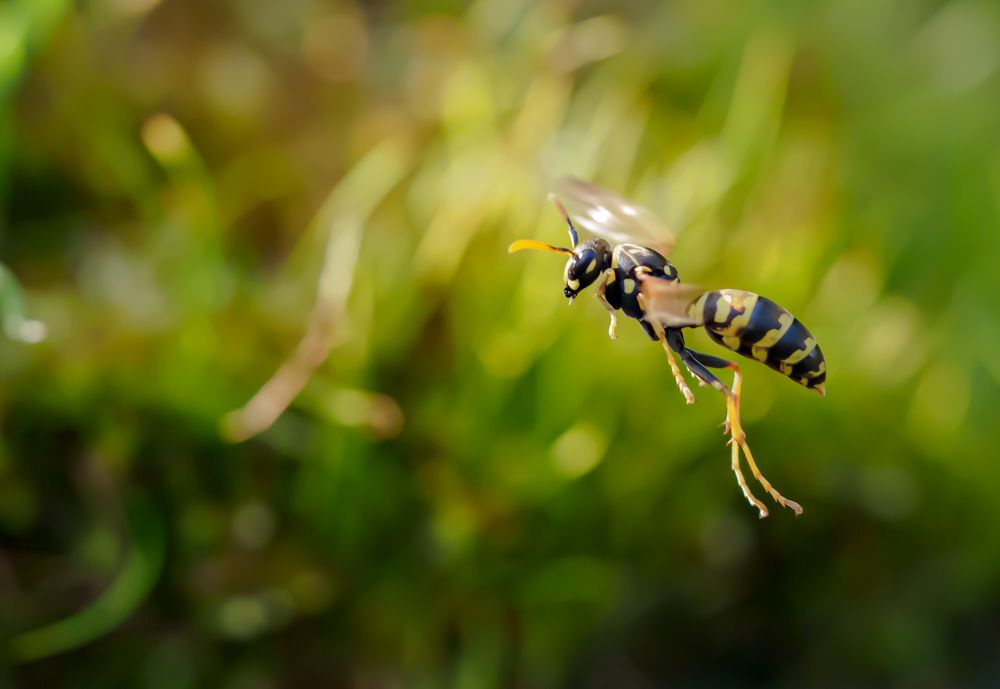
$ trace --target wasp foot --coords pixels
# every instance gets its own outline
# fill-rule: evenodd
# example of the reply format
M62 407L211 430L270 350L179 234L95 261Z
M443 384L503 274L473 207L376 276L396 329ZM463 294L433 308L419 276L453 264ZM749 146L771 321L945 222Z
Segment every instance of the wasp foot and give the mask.
M757 466L746 440L746 436L739 419L739 397L735 393L727 397L727 418L725 423L727 434L731 435L727 443L731 448L734 463L734 467L738 467L738 455L741 450L754 477L771 497L778 504L793 511L799 517L804 511L800 504L783 496L763 475ZM748 491L741 482L745 496ZM754 497L754 504L760 507L757 501ZM742 478L739 474L738 479Z
M739 447L734 444L731 451L731 466L740 487L745 497L750 504L758 509L760 519L766 518L769 513L765 505L757 498L752 493L740 469L739 454Z

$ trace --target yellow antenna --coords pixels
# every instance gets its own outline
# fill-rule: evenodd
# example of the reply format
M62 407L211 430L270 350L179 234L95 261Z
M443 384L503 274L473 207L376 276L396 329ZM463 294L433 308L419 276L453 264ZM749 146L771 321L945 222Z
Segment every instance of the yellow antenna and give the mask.
M508 253L514 253L526 249L556 253L570 255L574 255L570 249L552 246L539 241L527 239L522 239L514 242L508 247Z

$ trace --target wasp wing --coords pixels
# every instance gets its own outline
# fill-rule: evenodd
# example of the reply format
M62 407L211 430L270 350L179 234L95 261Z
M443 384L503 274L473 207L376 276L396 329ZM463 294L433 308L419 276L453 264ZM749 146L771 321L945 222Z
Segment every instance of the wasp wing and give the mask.
M563 177L554 186L556 195L563 201L569 213L582 228L615 244L629 242L652 248L667 257L675 244L675 235L653 212L597 185L572 177Z
M668 280L648 275L639 275L643 309L647 320L656 321L668 328L697 327L704 324L702 297L715 290L701 286L680 282L676 280Z

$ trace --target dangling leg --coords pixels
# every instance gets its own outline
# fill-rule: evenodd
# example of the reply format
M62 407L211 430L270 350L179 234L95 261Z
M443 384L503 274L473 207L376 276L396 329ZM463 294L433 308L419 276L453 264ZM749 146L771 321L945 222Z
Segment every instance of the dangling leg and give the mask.
M669 337L665 341L675 347L687 367L697 378L726 396L727 401L733 394L727 386L712 373L706 369L702 363L692 355L691 351L681 346L679 338ZM732 443L731 450L731 466L742 492L750 504L758 509L760 518L768 517L768 511L765 505L753 495L740 469L740 446Z
M734 371L734 384L731 392L727 391L727 413L724 434L731 435L733 429L737 429L740 435L745 439L739 417L739 403L742 384L741 371L739 366L727 360L711 355L684 348L688 356L681 352L682 358L687 365L693 359L705 366L713 368L730 370Z
M752 473L758 481L777 503L792 510L798 516L802 514L803 508L796 502L782 496L762 474L756 464L746 440L746 435L742 428L740 420L741 370L739 366L733 363L729 363L726 368L734 372L733 393L729 401L728 419L730 423L731 437L729 443L739 445L742 449Z
M687 384L677 363L674 358L669 346L663 340L663 346L672 372L676 383L681 392L684 396L687 404L692 404L696 401L692 391Z
M759 512L759 518L762 519L767 517L769 513L765 505L752 494L741 471L739 461L739 447L734 444L731 447L731 466L744 495L750 504L758 508Z
M685 369L686 367L689 373L696 381L699 387L706 387L709 385L700 378L685 364Z
M598 282L595 293L595 297L601 302L608 311L610 315L610 323L608 332L609 336L612 340L616 340L616 328L617 322L615 310L607 300L605 295L607 286L610 282L615 281L615 275L614 270L609 268L598 278Z
M683 347L691 356L685 358L682 354L682 359L690 372L697 377L698 373L691 369L689 362L693 359L705 367L720 369L729 369L734 366L738 372L739 367L727 360L715 356L694 351ZM727 409L727 414L724 423L724 435L730 435L731 431L730 414L732 398L739 399L742 380L738 373L734 377L734 385L732 391L727 388L724 392L727 399L726 405Z
M696 401L693 393L687 384L677 363L673 355L672 349L668 343L668 338L664 330L661 325L654 323L650 323L652 329L661 343L667 356L668 364L674 377L676 384L685 398L687 404L692 404Z
M689 358L714 368L721 368L734 371L734 379L732 391L726 390L727 406L726 432L731 436L728 443L736 454L738 446L742 450L753 475L773 499L782 506L793 510L797 517L804 509L796 502L782 496L762 474L756 464L746 440L746 435L742 427L740 415L740 407L742 380L740 367L736 364L717 357L688 350L679 353L684 361L690 366Z

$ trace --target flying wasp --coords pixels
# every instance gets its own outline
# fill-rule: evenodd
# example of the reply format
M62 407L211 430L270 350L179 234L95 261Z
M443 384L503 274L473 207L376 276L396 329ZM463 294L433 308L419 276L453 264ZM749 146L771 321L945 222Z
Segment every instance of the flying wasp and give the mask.
M763 296L737 289L703 290L681 283L676 269L667 259L675 241L672 233L649 211L599 186L568 177L556 185L560 195L548 195L568 226L572 248L558 247L525 238L511 243L509 253L530 249L567 255L563 293L571 303L582 290L596 283L595 296L610 313L609 337L616 339L617 311L636 320L651 340L661 342L675 382L689 405L696 400L685 380L677 358L697 381L725 395L727 413L724 426L731 452L731 467L747 501L758 509L761 519L769 515L766 506L751 491L741 471L741 451L754 477L777 503L801 515L803 507L780 494L760 472L750 450L740 418L742 379L740 366L728 360L687 348L682 331L686 328L701 328L718 344L745 357L756 360L818 394L825 396L826 362L814 336L789 311ZM580 225L594 236L581 242L578 231L559 196L566 199ZM733 371L732 387L725 384L710 369Z

